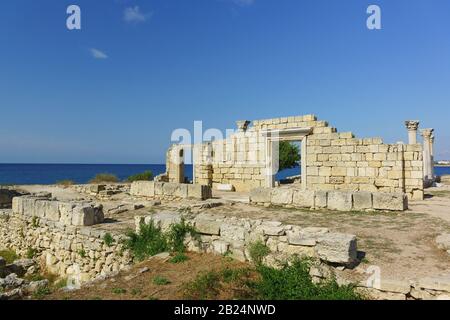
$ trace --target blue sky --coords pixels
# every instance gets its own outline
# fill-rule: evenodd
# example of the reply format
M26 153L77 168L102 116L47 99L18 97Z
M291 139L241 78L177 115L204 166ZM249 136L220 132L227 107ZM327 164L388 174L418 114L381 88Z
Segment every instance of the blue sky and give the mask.
M450 25L448 0L340 0L145 0L38 0L9 0L0 3L0 162L43 163L162 163L174 128L192 129L194 120L203 120L205 128L233 129L235 120L268 118L313 113L341 131L352 131L359 137L381 136L388 142L406 141L405 119L420 119L422 127L436 128L436 158L450 158ZM80 5L82 12L82 31L69 31L66 27L66 8L71 4ZM366 9L371 4L380 5L382 12L382 30L369 31L366 27Z

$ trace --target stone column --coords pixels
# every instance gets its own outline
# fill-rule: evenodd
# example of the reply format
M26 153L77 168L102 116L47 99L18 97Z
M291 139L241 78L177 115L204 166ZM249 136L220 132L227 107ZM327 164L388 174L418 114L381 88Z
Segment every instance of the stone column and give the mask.
M430 145L431 163L431 172L433 179L435 175L434 174L434 142L435 136L434 138L434 133L433 133L430 138Z
M435 129L424 129L420 131L423 138L423 152L424 174L424 179L426 183L432 181L434 177L433 176L433 167L431 149L431 137L434 130Z
M409 121L405 121L405 125L408 131L408 144L416 144L417 142L417 132L419 124L419 121L415 120L407 120Z

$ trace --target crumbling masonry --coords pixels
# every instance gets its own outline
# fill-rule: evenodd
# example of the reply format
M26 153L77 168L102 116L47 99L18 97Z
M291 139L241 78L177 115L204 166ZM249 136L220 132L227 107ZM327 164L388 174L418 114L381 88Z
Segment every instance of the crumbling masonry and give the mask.
M320 191L342 190L347 191L367 191L373 193L405 193L409 199L423 199L424 181L428 182L433 179L432 141L432 128L421 131L424 137L424 147L416 141L418 121L407 121L406 125L409 132L410 143L384 144L381 138L356 138L352 132L337 132L336 128L329 126L328 122L319 120L313 115L306 115L253 121L237 121L238 130L227 138L194 145L172 145L167 154L167 172L161 179L171 182L184 183L184 160L186 153L193 151L193 183L207 185L217 188L226 184L237 191L248 191L261 187L275 187L274 175L277 171L278 141L301 141L301 190Z

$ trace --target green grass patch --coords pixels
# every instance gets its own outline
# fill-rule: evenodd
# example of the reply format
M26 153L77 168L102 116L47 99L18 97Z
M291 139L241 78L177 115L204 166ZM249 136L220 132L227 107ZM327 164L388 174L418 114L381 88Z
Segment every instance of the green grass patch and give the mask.
M270 253L270 249L261 241L257 241L255 242L250 244L249 249L249 254L251 259L256 265L260 265L263 263L263 259Z
M115 288L113 288L111 292L114 294L118 294L117 295L121 294L125 294L127 291L126 289L117 287Z
M19 257L15 251L10 249L5 249L7 250L0 250L0 257L3 257L8 264L12 263L19 258Z
M178 263L182 263L188 260L189 259L188 256L183 253L177 253L168 261L171 263L177 264Z
M167 278L161 276L157 276L153 279L153 283L156 285L167 285L171 283Z

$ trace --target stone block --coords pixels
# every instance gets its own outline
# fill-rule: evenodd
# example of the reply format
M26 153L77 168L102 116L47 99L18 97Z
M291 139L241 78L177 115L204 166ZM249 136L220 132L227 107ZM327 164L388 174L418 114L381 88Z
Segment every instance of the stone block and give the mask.
M198 232L202 234L215 235L220 235L220 228L221 222L210 219L202 218L197 218L195 221L195 227L197 231Z
M171 183L165 182L162 187L163 195L168 196L174 196L175 193L179 185L178 183Z
M173 195L176 197L183 198L183 199L188 197L188 185L186 184L178 184L178 186L175 191Z
M208 199L212 197L212 192L211 187L205 185L195 184L188 184L188 197L191 198L195 199L204 200Z
M229 250L230 245L228 242L220 240L215 240L217 241L213 241L212 245L213 247L213 251L218 254L222 254L220 255L226 254Z
M130 193L133 196L154 197L155 195L155 188L154 186L155 182L151 181L136 181L131 184Z
M255 188L257 189L252 189L250 192L250 202L255 203L269 203L271 200L271 188Z
M403 193L383 193L379 192L377 193L373 193L373 208L379 210L400 211L405 211L408 207L408 201L407 196Z
M155 225L159 227L164 231L168 231L172 225L176 224L181 222L181 216L179 213L169 212L160 212L153 215L145 217L144 221L147 225L148 224L152 221L153 221Z
M263 234L269 236L282 236L285 234L285 230L281 222L275 221L266 221L268 222L263 222L260 227L263 230Z
M327 206L327 202L328 192L326 191L315 191L314 198L314 207L317 209L326 208Z
M353 209L356 210L363 210L370 209L373 207L372 198L372 194L371 192L359 191L361 192L357 192L353 193Z
M71 222L72 225L77 226L87 226L94 225L95 218L95 214L93 208L90 207L76 206L73 210Z
M450 274L446 274L446 275L437 276L433 276L421 278L414 284L412 285L417 289L425 289L430 290L443 291L450 292Z
M438 236L435 240L436 243L439 249L446 250L450 250L450 234L446 233L447 234L442 234Z
M332 263L344 265L349 265L355 262L357 258L357 241L355 235L339 233L327 233L318 239L318 243L315 248L316 252L321 260Z
M293 196L293 200L292 204L297 207L304 208L314 208L315 193L314 191L304 190L295 190Z
M327 208L330 210L344 211L348 211L352 210L352 193L343 191L330 191L328 192L327 201Z
M154 192L155 196L159 196L163 195L163 187L165 183L163 182L154 182Z
M273 188L271 192L271 203L275 205L285 205L292 204L293 198L293 190L289 188Z

